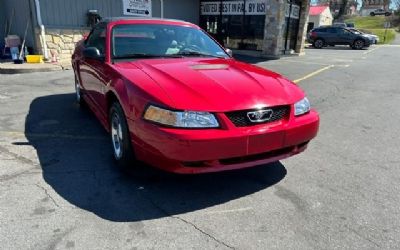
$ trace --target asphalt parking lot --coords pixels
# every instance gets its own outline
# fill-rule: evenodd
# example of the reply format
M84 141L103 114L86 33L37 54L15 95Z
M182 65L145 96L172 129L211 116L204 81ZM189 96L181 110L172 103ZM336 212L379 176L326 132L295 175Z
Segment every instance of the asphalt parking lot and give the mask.
M307 49L304 57L286 57L280 60L254 63L285 75L298 83L307 93L310 100L321 116L320 133L303 154L272 164L245 170L196 176L167 175L145 180L122 174L114 166L107 135L90 112L80 110L74 102L72 71L0 76L0 249L323 249L397 249L400 245L400 128L400 105L399 70L400 46L374 46L367 50L356 51L345 48Z

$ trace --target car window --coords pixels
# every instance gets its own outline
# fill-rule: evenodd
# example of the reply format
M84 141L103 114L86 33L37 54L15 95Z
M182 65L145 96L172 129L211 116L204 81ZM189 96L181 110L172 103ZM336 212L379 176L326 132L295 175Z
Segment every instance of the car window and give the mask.
M351 34L351 31L350 31L346 29L342 29L341 28L340 33L345 34Z
M338 29L334 28L331 28L327 29L328 33L338 33Z
M130 56L128 55L144 56L148 57L152 56L157 57L178 56L176 55L185 56L208 55L218 57L228 57L225 51L212 39L203 31L192 27L160 24L126 24L115 26L112 31L112 54L114 58L125 58Z
M355 29L349 29L352 33L357 34L361 34L361 32L359 30Z
M86 47L96 47L100 52L100 54L104 55L105 53L105 45L106 31L105 27L95 27L88 38L86 43Z
M327 32L327 29L326 28L321 28L317 29L314 31L319 32L323 33Z

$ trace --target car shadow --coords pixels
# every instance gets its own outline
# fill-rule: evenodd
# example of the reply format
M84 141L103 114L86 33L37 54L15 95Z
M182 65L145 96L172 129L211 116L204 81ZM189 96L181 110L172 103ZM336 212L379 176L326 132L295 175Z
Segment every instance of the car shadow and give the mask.
M74 102L74 94L62 94L39 97L32 101L25 123L25 134L31 145L36 149L43 175L44 180L54 189L56 193L72 205L93 213L102 218L110 221L123 222L141 221L165 217L199 210L240 198L267 188L281 181L286 176L286 168L279 162L244 170L191 176L189 175L159 174L155 178L141 179L121 173L117 168L113 160L107 134L91 112L81 108Z

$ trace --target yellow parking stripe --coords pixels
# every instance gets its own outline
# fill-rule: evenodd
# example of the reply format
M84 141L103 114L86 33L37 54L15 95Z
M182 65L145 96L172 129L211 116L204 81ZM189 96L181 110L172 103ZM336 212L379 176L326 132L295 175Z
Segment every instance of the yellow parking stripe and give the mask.
M301 78L297 79L292 82L296 83L300 83L299 82L307 79L321 73L322 72L334 67L336 65L331 65L324 67L309 74Z

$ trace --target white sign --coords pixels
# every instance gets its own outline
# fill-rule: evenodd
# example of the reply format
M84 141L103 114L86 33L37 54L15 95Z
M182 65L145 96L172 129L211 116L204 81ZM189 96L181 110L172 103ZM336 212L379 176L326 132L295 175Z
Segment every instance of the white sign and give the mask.
M152 17L152 7L151 0L122 0L123 2L123 13L124 15L128 15L146 17Z
M299 19L300 13L300 6L293 4L292 5L292 10L291 8L290 18L297 19ZM287 3L285 7L285 17L289 17L290 6L291 5Z
M222 15L243 15L245 11L245 15L266 15L266 0L246 0L246 6L244 6L245 1L241 0L242 1L233 1L225 2L227 1L222 2ZM221 3L220 1L214 1L212 2L201 2L200 8L201 8L200 15L221 15L220 11Z

